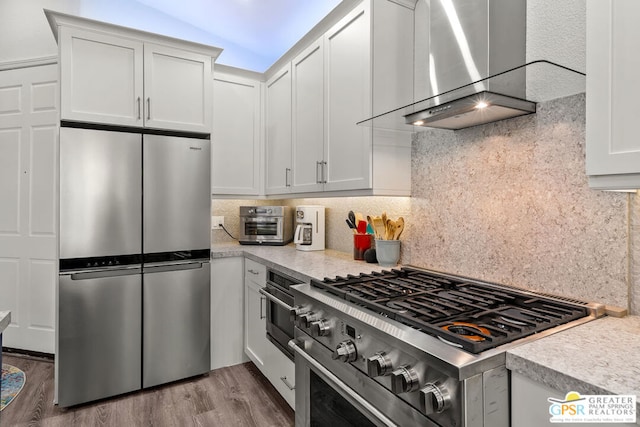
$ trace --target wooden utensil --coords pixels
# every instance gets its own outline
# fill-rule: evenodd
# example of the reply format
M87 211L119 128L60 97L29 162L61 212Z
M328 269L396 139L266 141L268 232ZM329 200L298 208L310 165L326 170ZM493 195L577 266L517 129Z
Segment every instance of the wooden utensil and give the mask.
M387 223L388 218L386 212L382 212L381 219L383 224L385 228L384 233L382 238L385 240L388 240L388 236Z
M396 221L389 219L387 219L386 226L386 232L385 239L388 240L393 240L395 234L397 229Z
M373 218L372 216L373 226L376 236L376 238L381 239L385 239L385 234L386 228L384 223L381 217L375 216Z
M393 238L394 240L398 240L404 229L405 224L404 219L403 217L399 217L397 221L396 222L396 229L394 233Z

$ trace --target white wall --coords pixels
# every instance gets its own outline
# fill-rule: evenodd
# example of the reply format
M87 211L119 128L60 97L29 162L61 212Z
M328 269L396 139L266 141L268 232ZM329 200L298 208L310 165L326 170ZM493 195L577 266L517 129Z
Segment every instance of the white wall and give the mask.
M43 11L44 8L72 14L78 14L80 7L81 0L1 0L0 5L0 64L17 61L50 57L57 55L57 46Z
M529 62L540 59L545 59L585 73L586 67L586 0L527 0L527 47L526 60Z

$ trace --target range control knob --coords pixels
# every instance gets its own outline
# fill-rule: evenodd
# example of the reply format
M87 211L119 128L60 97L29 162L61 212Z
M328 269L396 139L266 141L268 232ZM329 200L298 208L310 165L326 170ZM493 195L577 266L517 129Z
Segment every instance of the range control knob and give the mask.
M417 390L419 386L419 379L417 374L415 370L409 366L402 366L392 372L391 377L391 387L394 394L398 394Z
M451 406L451 398L446 388L439 381L434 383L427 383L420 391L421 399L424 405L426 415L437 413L440 413L447 409Z
M301 328L309 328L311 323L319 319L315 312L306 312L308 313L304 313L297 316L297 326Z
M290 319L291 322L295 322L297 319L297 317L304 313L306 310L306 308L302 306L298 305L296 305L291 309L289 313Z
M367 358L367 369L369 377L373 378L386 375L391 372L392 368L392 363L388 356L383 352L379 352Z
M317 337L322 336L328 336L330 333L330 325L328 321L324 319L322 319L315 321L311 322L311 326L310 327L312 335Z
M333 360L339 360L343 362L354 362L357 358L357 350L355 345L352 340L347 340L339 343L336 348L332 356Z

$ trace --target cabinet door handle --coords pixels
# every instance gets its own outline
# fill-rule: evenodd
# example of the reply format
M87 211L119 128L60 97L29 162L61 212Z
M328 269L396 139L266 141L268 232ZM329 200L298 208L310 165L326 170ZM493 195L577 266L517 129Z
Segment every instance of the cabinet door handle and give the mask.
M287 379L286 376L282 376L284 377L280 377L280 380L291 390L295 390L295 386L290 383Z
M321 171L322 167L322 163L321 161L317 161L316 164L316 183L320 184L322 183L322 179L321 177L322 173Z
M150 97L148 97L147 100L147 120L149 120L151 119L150 106Z
M285 185L286 187L290 187L291 186L290 181L290 174L291 170L290 168L286 168L285 173Z
M259 275L259 272L257 271L252 270L254 269L248 269L247 271L252 274L257 275Z
M327 183L327 163L328 162L324 161L322 163L322 183L325 184Z
M266 317L266 316L263 309L264 303L266 300L266 298L262 296L260 298L260 320L265 319Z
M137 97L137 119L140 120L141 118L141 98L139 97Z

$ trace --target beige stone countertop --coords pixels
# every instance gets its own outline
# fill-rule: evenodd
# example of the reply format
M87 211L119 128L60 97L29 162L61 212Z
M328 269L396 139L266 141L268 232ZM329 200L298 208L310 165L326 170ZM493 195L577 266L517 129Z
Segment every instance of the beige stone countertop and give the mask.
M327 277L343 276L350 274L369 273L373 271L389 270L389 267L381 267L377 264L354 260L352 254L332 250L316 251L297 251L294 244L281 246L241 245L235 243L212 244L211 251L212 259L237 256L245 256L267 266L276 268L280 271L302 281L307 282L313 278L321 280Z
M10 311L0 311L0 333L1 335L6 328L7 328L10 323L11 319L11 315Z
M517 347L507 352L506 359L506 367L527 377L561 392L575 391L581 394L601 394L636 395L640 400L640 316L629 316L624 318L604 317Z

